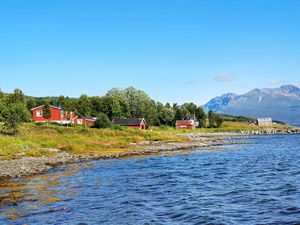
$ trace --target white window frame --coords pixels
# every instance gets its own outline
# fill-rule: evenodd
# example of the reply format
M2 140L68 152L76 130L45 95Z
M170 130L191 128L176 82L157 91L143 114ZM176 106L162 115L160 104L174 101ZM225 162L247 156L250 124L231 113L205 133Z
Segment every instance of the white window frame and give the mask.
M77 119L77 123L79 124L83 124L83 119Z
M43 110L37 110L36 113L36 117L43 117Z

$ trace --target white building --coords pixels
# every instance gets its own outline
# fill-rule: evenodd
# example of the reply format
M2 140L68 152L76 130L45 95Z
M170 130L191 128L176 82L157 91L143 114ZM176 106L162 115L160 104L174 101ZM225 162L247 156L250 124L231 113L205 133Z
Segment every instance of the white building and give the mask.
M256 123L258 126L272 126L272 118L257 118Z

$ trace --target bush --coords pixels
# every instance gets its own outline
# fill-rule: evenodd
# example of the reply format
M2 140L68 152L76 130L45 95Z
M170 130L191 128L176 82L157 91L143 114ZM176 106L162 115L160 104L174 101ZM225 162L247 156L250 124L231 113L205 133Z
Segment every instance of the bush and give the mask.
M118 130L126 130L127 128L127 127L114 124L112 126L111 124L111 129Z
M111 127L111 122L106 114L102 113L99 113L97 117L97 119L95 123L95 127L98 128L106 128Z
M210 129L211 128L215 127L216 120L215 119L215 114L211 109L208 114L208 120Z
M170 126L164 125L160 125L159 128L163 130L167 130L171 127Z
M215 115L216 126L219 128L219 126L220 128L224 120L223 119L220 115Z
M13 103L7 102L9 103L0 105L0 113L1 113L0 117L4 124L4 128L1 132L5 134L12 135L16 135L19 131L19 125L23 122L29 122L30 120L30 115L23 103Z
M77 127L78 125L71 123L67 125L70 127Z

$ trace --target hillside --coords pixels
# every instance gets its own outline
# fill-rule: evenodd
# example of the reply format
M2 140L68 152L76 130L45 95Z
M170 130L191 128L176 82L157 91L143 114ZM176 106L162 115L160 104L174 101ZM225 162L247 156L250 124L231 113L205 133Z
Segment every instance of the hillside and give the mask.
M298 87L291 85L285 85L278 88L271 88L255 89L245 94L240 95L229 93L216 97L212 99L204 106L206 111L212 110L218 113L225 114L246 116L251 117L271 117L275 120L278 120L289 124L294 125L300 124L300 90Z

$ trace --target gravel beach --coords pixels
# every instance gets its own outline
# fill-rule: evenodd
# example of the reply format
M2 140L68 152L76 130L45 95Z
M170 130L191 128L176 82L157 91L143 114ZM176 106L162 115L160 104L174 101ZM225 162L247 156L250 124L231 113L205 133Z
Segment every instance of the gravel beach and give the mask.
M106 159L127 157L139 155L146 155L164 151L168 151L189 149L193 149L201 147L224 145L223 139L224 140L245 137L248 135L228 133L208 134L198 133L190 133L188 134L181 134L188 138L189 140L185 142L143 142L139 144L132 143L132 149L124 153L102 154L85 154L75 155L56 149L46 149L48 150L57 153L53 156L29 157L22 157L18 159L6 160L0 160L0 179L16 178L36 174L40 174L60 164L73 163L94 160L99 160ZM226 144L230 144L232 142L227 142Z
M27 157L22 157L18 159L6 160L0 160L0 179L5 179L21 177L36 174L40 174L60 164L73 163L94 160L99 160L106 159L127 157L139 155L146 155L166 151L182 150L221 145L234 144L234 139L238 138L241 139L246 139L254 135L286 134L300 134L300 128L294 128L296 129L280 130L268 129L260 131L243 131L239 133L194 133L176 134L185 136L189 141L183 142L143 142L139 144L132 143L132 149L127 151L129 152L108 154L84 154L76 155L65 152L58 149L46 149L50 151L55 152L55 156ZM228 140L225 143L224 140Z

